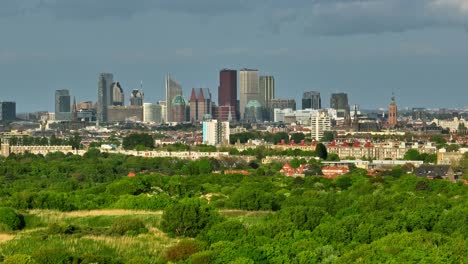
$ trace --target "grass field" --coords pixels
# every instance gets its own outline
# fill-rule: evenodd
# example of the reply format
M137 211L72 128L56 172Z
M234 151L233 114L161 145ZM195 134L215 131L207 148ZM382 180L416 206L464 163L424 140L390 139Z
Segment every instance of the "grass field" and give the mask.
M121 263L163 263L165 251L168 247L176 244L179 240L168 236L160 231L159 227L163 211L106 210L63 212L48 210L32 210L24 212L26 224L26 228L20 231L0 233L0 256L9 256L17 254L24 254L39 259L44 263L67 263L68 256L79 256L81 261L85 263L117 261ZM237 219L248 225L255 225L271 213L267 212L250 212L238 210L225 210L219 212L227 218ZM142 222L146 228L145 232L138 234L128 234L116 235L110 233L116 222L127 222L135 220Z

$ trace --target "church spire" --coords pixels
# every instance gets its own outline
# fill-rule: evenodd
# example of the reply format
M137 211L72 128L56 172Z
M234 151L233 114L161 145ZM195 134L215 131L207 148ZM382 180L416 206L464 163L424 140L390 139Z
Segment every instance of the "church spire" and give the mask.
M78 121L77 112L77 108L76 99L74 96L72 111L72 121Z

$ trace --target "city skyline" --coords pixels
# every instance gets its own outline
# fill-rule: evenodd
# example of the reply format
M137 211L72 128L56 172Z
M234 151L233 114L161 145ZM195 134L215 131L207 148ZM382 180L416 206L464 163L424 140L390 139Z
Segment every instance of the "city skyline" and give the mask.
M429 104L423 105L401 105L401 102L405 99L404 94L397 94L394 91L388 94L380 94L383 96L382 105L374 105L368 102L360 101L354 98L354 95L343 90L331 90L324 92L321 90L317 90L324 100L322 103L322 108L332 108L328 101L334 94L341 93L349 94L349 103L361 105L361 108L365 110L383 110L387 108L388 104L388 98L394 96L399 99L400 109L422 108L431 109L464 109L468 108L468 100L465 104L457 105L433 105ZM35 108L35 106L28 105L24 108L18 106L18 102L21 102L20 96L7 100L0 97L0 100L5 101L17 102L17 113L23 113L39 111L45 111L54 112L55 106L55 102L53 97L56 91L61 90L66 90L70 91L70 95L78 96L77 102L82 102L91 101L96 104L99 100L98 96L93 98L93 94L87 95L83 95L80 90L74 91L70 89L63 88L50 91L52 97L46 99L51 102L47 107L47 109L41 108ZM160 91L158 91L159 94L155 99L154 96L148 100L146 94L146 89L141 89L145 93L144 103L155 103L166 99L165 88L162 95ZM281 96L275 95L275 98L280 99L294 99L299 105L303 99L303 93L309 90L305 90L303 91L298 91L302 94L295 94L292 96ZM191 88L185 86L184 84L180 83L182 90L183 97L187 102L191 97L186 95L191 93ZM123 95L130 97L135 90L140 90L140 89L123 89ZM216 97L213 97L213 102L219 102L214 98L218 99L219 93L218 89L207 88L212 90ZM237 97L239 98L240 95L239 76L237 76ZM122 81L115 77L113 85L119 83L125 83L125 80ZM259 84L260 82L260 77L265 77L259 68L258 73ZM275 89L275 94L285 94L280 91L282 90ZM238 72L248 68L240 68L238 69L231 69ZM130 101L123 103L123 105L131 105ZM104 74L116 75L111 72ZM136 85L130 85L127 87L136 87ZM267 76L277 78L271 74ZM154 91L150 91L149 93L154 95ZM94 94L96 90L96 87L94 87ZM168 74L166 74L164 78L166 78ZM112 93L114 89L110 89ZM221 71L224 69L221 69L217 72Z
M321 92L325 108L331 93L344 92L350 94L350 104L359 104L365 108L385 108L393 90L401 107L465 107L468 83L468 35L466 30L468 23L468 8L465 1L443 0L412 1L394 0L344 1L310 1L300 0L289 3L269 0L261 1L243 1L203 0L196 3L184 0L174 2L162 0L112 1L47 1L9 0L0 2L0 29L2 40L0 51L0 74L2 85L1 101L17 101L18 111L53 110L53 94L55 90L68 89L80 101L95 100L95 76L101 72L111 72L127 91L137 87L142 79L145 83L144 91L148 102L154 102L164 98L164 75L169 72L175 75L188 95L190 87L209 87L213 92L213 97L217 99L218 73L221 68L241 69L245 67L258 69L264 74L275 76L276 98L288 98L292 93L297 102L303 92L312 90Z

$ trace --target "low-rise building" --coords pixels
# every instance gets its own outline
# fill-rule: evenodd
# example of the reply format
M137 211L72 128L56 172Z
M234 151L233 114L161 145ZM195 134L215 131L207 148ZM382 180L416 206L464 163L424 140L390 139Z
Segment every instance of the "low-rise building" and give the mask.
M7 157L13 154L19 155L28 153L38 155L38 154L45 155L49 154L50 153L59 152L66 153L64 154L70 153L82 155L85 151L81 151L73 150L72 146L12 146L8 144L1 144L1 155Z
M325 178L333 179L345 174L349 172L349 168L346 166L326 166L322 168L322 174L323 174Z
M437 164L442 165L447 165L458 166L458 165L464 154L464 153L468 152L468 148L460 148L458 151L454 152L448 152L444 147L437 152Z

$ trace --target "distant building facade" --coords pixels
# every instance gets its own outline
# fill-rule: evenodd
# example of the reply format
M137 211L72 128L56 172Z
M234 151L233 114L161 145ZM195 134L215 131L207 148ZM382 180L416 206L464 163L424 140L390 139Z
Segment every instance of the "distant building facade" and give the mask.
M259 79L260 103L261 101L262 106L267 107L270 103L271 100L275 98L275 80L273 76L260 76Z
M331 129L331 120L327 112L325 111L320 111L317 115L312 115L311 120L311 138L316 140L317 141L321 140L323 136L325 131L330 131Z
M98 121L103 122L108 122L108 117L107 110L109 106L112 106L113 100L113 93L112 89L113 79L113 74L109 73L101 73L98 78L98 92L97 113L97 117Z
M270 100L267 111L268 116L268 120L273 121L275 120L275 109L278 110L290 109L294 111L296 110L296 101L293 99L285 99L275 98Z
M156 103L144 103L143 106L143 121L146 123L161 123L162 121L162 116L161 105Z
M171 103L172 120L171 122L181 123L186 122L186 103L184 98L180 95L179 95L175 97L174 98Z
M108 118L107 122L118 122L133 121L131 122L143 121L143 107L141 106L109 106L107 110L108 114Z
M167 106L166 101L162 100L158 101L158 103L161 107L161 123L165 123L167 120L166 121L167 113Z
M392 96L390 106L389 104L388 117L388 125L391 127L395 127L397 124L397 106L395 101L395 97L393 96Z
M56 90L55 93L55 119L59 121L67 121L71 120L71 97L68 89L63 89L61 90Z
M223 105L225 106L218 106L216 109L215 118L221 121L230 121L237 120L236 115L236 108L232 106L228 105Z
M125 95L124 97L124 92L119 82L116 82L112 83L112 105L115 106L124 106L124 101Z
M270 101L269 108L272 109L288 109L296 110L296 101L293 99L285 99L275 98Z
M218 91L218 106L222 107L223 111L222 118L226 117L230 114L224 114L226 109L229 109L231 116L235 121L238 115L237 102L237 71L229 69L224 69L220 71L220 77ZM221 120L227 120L226 118Z
M14 121L16 118L16 102L0 102L0 121Z
M167 75L166 78L165 82L166 92L166 119L165 117L166 122L178 122L174 116L173 110L172 103L176 97L181 96L182 96L182 88L181 86L176 80L172 79L170 75ZM185 99L184 101L184 107L185 105Z
M264 121L264 109L261 104L258 100L250 100L245 107L244 114L244 121L251 123L262 122Z
M213 145L217 145L222 144L229 143L230 130L229 123L229 122L224 121L213 120L209 121L204 121L203 124L203 142L204 144Z
M213 116L212 110L213 108L212 98L210 90L207 88L192 88L191 96L189 101L190 107L190 121L194 122L195 121L201 121L207 118L212 118Z
M239 76L240 85L239 83L240 89L240 96L239 100L240 114L241 119L245 119L244 114L245 116L245 110L248 103L250 101L256 100L262 106L260 100L259 81L258 70L254 69L243 69L239 71L240 78Z
M320 109L322 108L321 101L321 97L319 92L313 91L303 92L302 103L302 109Z
M134 89L131 93L130 101L130 105L133 106L143 106L144 95L143 91L136 89Z
M330 108L336 109L337 111L337 116L340 117L347 119L350 119L350 108L348 100L348 95L345 93L334 93L331 95L330 102Z

